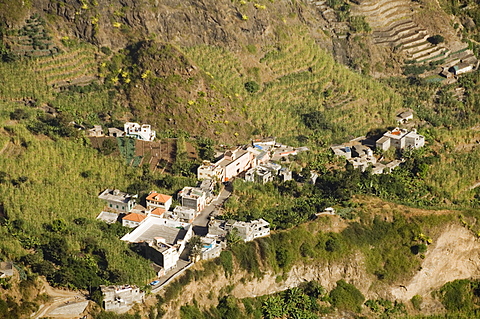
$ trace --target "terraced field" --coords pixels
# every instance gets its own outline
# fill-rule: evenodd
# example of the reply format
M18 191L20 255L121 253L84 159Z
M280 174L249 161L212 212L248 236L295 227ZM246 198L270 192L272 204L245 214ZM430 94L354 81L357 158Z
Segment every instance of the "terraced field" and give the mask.
M461 47L457 47L461 40L455 41L455 47L450 47L442 43L435 45L426 40L433 35L430 31L422 27L415 23L413 17L416 11L416 7L411 1L403 0L365 0L356 5L352 5L352 14L364 16L373 30L373 39L377 44L390 46L405 54L407 59L418 63L437 62L447 65L454 61L467 60L471 58L472 52L466 50L466 44Z
M336 129L323 131L319 133L326 139L348 135L365 134L368 128L391 124L396 110L401 104L401 98L375 81L365 78L336 63L332 57L318 46L307 34L297 30L292 30L289 38L256 60L261 78L269 78L261 86L261 90L255 94L248 94L243 87L244 82L248 80L248 74L245 74L246 67L242 66L241 57L222 49L211 47L207 49L189 49L187 53L200 67L222 83L236 92L244 105L243 114L254 127L261 128L266 133L287 136L297 136L306 132L306 128L299 124L305 114L317 110L322 111L326 119ZM226 64L212 63L217 58L209 59L209 57L221 57L231 62Z
M96 79L97 69L97 63L95 59L95 50L89 47L78 47L68 52L48 57L43 57L37 60L34 65L35 71L45 78L46 84L55 87L61 87L75 84L76 85L84 85L89 83Z

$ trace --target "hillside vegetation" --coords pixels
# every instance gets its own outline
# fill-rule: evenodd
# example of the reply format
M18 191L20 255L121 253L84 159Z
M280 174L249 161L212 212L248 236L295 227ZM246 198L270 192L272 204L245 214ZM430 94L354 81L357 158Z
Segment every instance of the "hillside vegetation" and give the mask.
M417 297L411 306L382 299L391 297L382 291L412 278L420 269L433 239L439 236L443 226L460 223L478 237L478 208L480 204L480 107L479 72L463 76L449 86L414 75L376 79L368 75L371 69L397 70L404 56L373 47L368 22L376 16L350 16L350 2L274 1L123 1L89 0L75 2L38 0L9 2L0 0L1 33L0 59L0 260L13 260L22 274L18 285L34 285L36 276L44 276L53 285L90 291L97 298L99 284L130 283L145 287L155 276L150 263L118 238L129 230L117 224L110 225L94 220L104 205L96 196L107 187L138 194L141 200L152 189L171 195L196 184L195 173L200 160L213 159L214 151L248 143L254 137L275 136L280 143L310 148L287 161L295 180L261 185L235 180L232 195L224 206L225 217L241 220L266 219L274 231L271 237L244 244L232 235L227 248L217 260L205 262L168 287L149 317L169 311L185 318L258 318L295 317L295 306L308 318L339 309L381 317L420 312L421 298ZM355 287L340 277L325 290L314 283L254 300L233 298L230 294L236 287L231 283L198 301L176 302L184 286L199 282L202 277L234 278L244 286L269 274L278 283L286 282L292 268L313 265L353 267L368 279L363 286ZM426 147L419 150L383 153L385 157L403 156L405 163L391 174L372 175L370 171L360 172L329 153L329 146L360 136L376 137L396 125L395 116L406 109L413 109L414 119L408 124L426 137ZM158 146L170 149L160 165L141 160L154 155L145 153L145 143L109 138L92 141L85 136L85 130L95 125L121 128L126 120L150 124L157 132ZM448 284L437 293L449 312L476 312L477 284L471 281ZM459 16L465 28L453 27L463 36L476 40L477 6L471 2L440 1L446 10ZM337 210L336 222L322 217L314 221L316 214L331 205ZM25 317L45 300L24 297ZM463 308L451 297L459 290L472 301ZM19 309L20 300L3 303L0 298L0 311ZM394 56L386 68L375 64L385 56ZM315 185L307 182L312 170L319 175ZM217 310L204 307L201 303L219 305ZM143 145L143 153L134 151L135 145ZM412 207L430 209L415 214ZM375 299L364 302L364 293ZM100 313L97 318L108 318L109 314ZM411 207L393 206L394 201Z

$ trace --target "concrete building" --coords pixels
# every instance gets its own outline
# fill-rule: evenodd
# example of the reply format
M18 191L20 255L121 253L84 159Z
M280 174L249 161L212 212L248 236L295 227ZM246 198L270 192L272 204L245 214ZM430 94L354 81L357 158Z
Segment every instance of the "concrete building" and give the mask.
M188 207L182 206L176 206L173 211L175 217L180 221L190 223L197 217L198 213L196 210Z
M131 211L136 204L137 195L132 195L121 191L117 189L107 189L101 193L98 197L99 198L106 201L107 205L109 208L117 211L126 213Z
M406 124L408 121L413 119L413 111L411 110L407 110L409 111L405 111L399 114L398 115L396 119L397 123L400 124Z
M141 303L144 299L145 293L135 286L125 285L113 286L107 286L101 285L100 288L103 295L103 307L106 311L110 311L118 313L123 313L128 311L135 303Z
M236 229L239 237L246 242L251 241L257 238L268 236L270 235L270 230L269 223L262 219L247 222L228 220L230 221L214 220L209 223L208 228L208 232L209 236L214 237L212 236L221 237L225 237L227 233L233 231L231 230Z
M101 125L94 125L94 127L88 130L87 131L87 135L90 137L102 137L104 136L103 129Z
M108 136L113 137L123 137L125 136L125 132L119 129L115 128L108 128Z
M197 211L202 211L205 207L207 202L207 198L205 192L201 188L193 187L184 187L178 194L178 199L182 206L193 209Z
M454 75L458 75L466 73L473 71L473 65L469 63L462 62L454 66L450 69L453 74L454 72Z
M206 160L197 170L198 179L202 180L205 179L211 179L218 180L222 182L226 182L230 180L234 177L247 170L255 165L254 160L255 153L252 148L242 149L244 148L237 148L236 150L230 151L226 151L221 159L215 163L211 163Z
M262 164L250 169L245 173L245 180L250 182L254 182L264 184L272 181L278 176L281 169L281 165L269 162L270 163Z
M166 211L168 211L172 203L172 196L167 195L158 193L153 191L152 190L146 198L147 209L151 210L157 208L161 208L165 210Z
M180 256L185 248L186 244L193 235L193 228L191 224L173 220L148 216L136 229L122 237L120 240L137 244L141 247L146 258L163 267L166 271L175 267Z
M424 136L417 134L416 130L409 131L405 129L395 128L394 130L386 132L380 139L376 141L376 148L383 150L387 150L391 147L395 147L397 149L414 148L414 149L423 147L425 142Z
M156 136L156 132L152 130L151 131L151 126L147 124L139 125L141 124L130 122L128 122L124 124L124 128L125 136L130 137L132 137L141 140L148 141L152 141L154 140Z
M211 237L207 236L205 237L201 237L202 244L202 248L200 254L200 259L205 260L207 260L215 258L220 256L221 251L225 248L226 248L226 245L224 241L217 241L216 237Z
M352 157L352 153L351 148L350 146L339 145L335 145L331 147L332 152L337 156L342 156L346 158L346 159L350 159Z

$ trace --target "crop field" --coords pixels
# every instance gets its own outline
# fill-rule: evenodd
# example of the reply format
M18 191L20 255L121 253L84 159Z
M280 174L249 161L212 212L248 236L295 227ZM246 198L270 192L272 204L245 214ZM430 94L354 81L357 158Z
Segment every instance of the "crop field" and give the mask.
M343 136L363 134L371 127L386 126L393 123L395 113L402 103L400 96L381 84L355 73L334 61L330 55L315 44L310 37L300 30L290 30L290 37L258 59L258 75L254 80L265 78L270 79L260 84L261 89L256 93L250 94L245 91L244 84L251 76L239 56L220 48L203 46L186 49L187 55L215 80L242 101L242 113L254 127L261 128L264 134L290 136L309 133L301 123L302 115L317 110L323 112L325 118L338 129L335 134ZM320 134L327 139L335 138L325 131ZM226 63L217 63L220 59Z

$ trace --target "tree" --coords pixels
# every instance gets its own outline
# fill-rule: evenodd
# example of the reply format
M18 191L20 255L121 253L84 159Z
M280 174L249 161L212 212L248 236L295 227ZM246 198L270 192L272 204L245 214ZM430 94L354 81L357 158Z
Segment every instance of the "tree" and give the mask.
M444 42L444 37L440 35L437 34L437 35L432 36L428 38L427 37L427 41L429 41L431 43L436 45L440 43Z
M201 240L200 236L195 235L189 241L187 246L189 250L189 258L192 260L196 260L199 255L200 255L202 248L203 244Z

